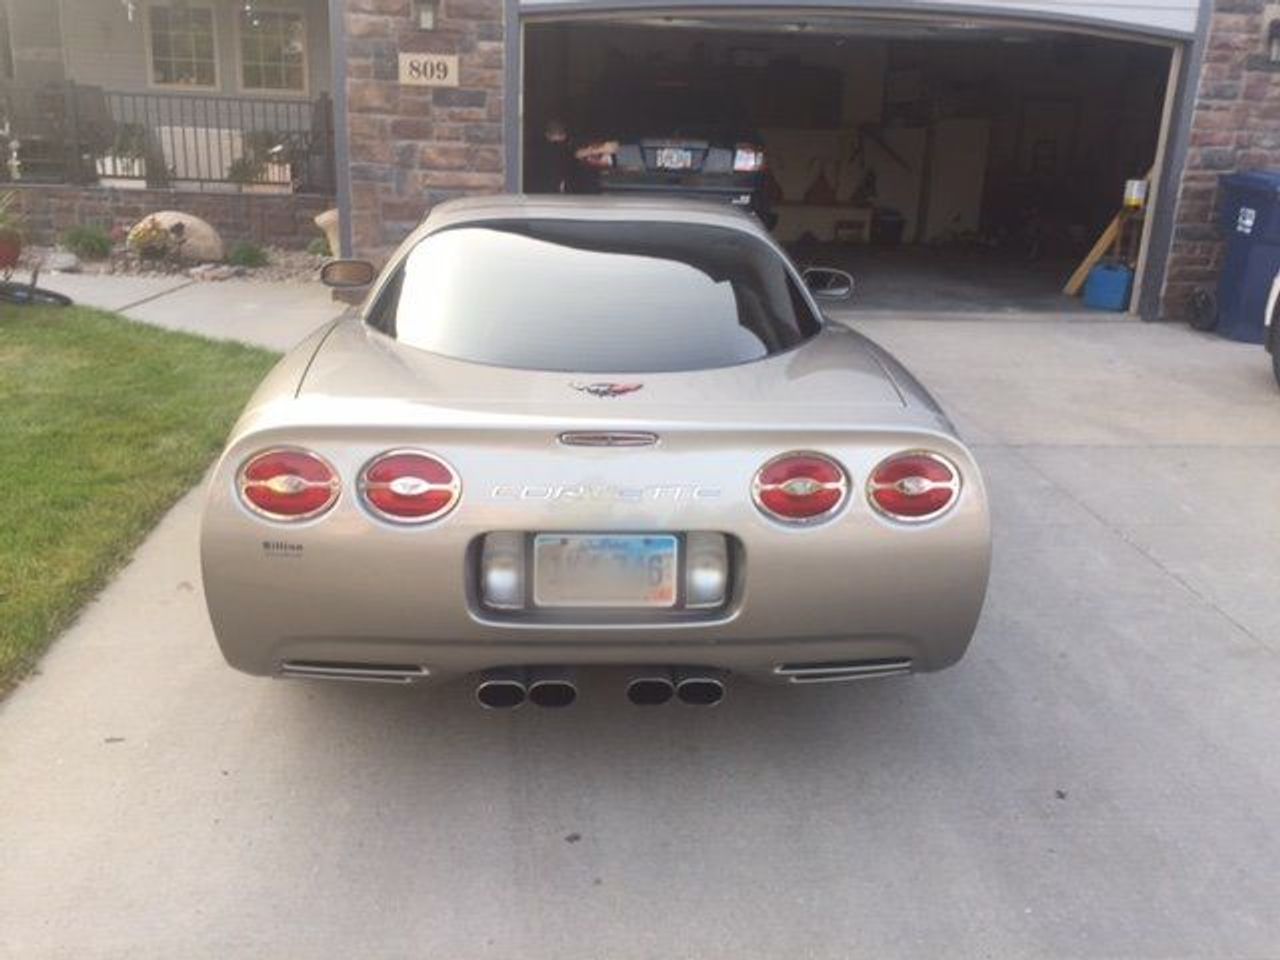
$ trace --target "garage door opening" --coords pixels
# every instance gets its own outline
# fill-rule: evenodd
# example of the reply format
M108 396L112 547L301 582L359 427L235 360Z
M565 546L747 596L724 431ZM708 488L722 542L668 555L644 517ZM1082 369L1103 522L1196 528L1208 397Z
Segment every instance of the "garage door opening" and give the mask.
M1121 208L1126 180L1146 177L1157 161L1172 47L1096 36L976 23L785 17L759 13L730 19L712 16L529 22L525 26L522 150L523 188L528 191L612 192L622 187L697 192L689 186L729 187L721 199L756 208L798 262L843 267L854 274L858 285L851 309L927 312L1065 312L1082 308L1062 287ZM1134 217L1107 251L1121 261L1139 265L1142 221ZM628 148L648 170L635 181L606 165L623 162ZM764 171L753 179L750 147L763 149ZM722 173L718 179L698 168L704 163Z

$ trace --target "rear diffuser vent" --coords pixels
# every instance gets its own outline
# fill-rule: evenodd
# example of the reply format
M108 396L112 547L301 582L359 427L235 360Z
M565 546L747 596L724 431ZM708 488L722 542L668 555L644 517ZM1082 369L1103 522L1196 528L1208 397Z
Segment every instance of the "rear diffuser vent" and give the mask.
M429 675L428 668L418 665L374 664L353 664L301 661L284 661L279 667L279 676L288 678L318 679L407 684L423 679Z
M912 658L883 658L854 661L813 663L783 664L776 667L774 673L786 677L793 683L824 683L850 681L908 674L912 671Z

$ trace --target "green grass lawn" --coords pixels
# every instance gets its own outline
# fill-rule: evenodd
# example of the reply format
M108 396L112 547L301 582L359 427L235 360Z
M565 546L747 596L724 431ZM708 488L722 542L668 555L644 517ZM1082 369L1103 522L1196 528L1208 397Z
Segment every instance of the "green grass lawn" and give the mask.
M266 351L148 327L96 310L0 306L0 693L30 668L50 640L70 623L83 604L98 592L175 500L197 482L218 451L244 402L277 357Z

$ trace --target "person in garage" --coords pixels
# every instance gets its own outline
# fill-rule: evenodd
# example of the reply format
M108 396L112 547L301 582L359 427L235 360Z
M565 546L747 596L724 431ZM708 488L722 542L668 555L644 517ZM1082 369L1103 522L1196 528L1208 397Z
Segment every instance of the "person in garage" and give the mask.
M553 117L544 124L542 135L531 147L525 179L525 188L527 193L569 193L574 169L574 158L567 128L564 121Z

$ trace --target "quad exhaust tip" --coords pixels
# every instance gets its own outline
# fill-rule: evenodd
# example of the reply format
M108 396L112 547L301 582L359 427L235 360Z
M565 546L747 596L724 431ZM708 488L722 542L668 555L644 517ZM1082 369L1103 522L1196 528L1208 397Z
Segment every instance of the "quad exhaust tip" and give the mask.
M634 676L627 684L626 693L628 699L634 706L657 706L667 703L675 694L675 686L670 674L658 674Z
M724 683L717 671L690 669L648 671L633 676L627 686L628 701L637 706L657 706L667 703L674 698L687 705L696 706L713 706L721 702L725 693Z
M676 681L676 695L682 703L695 707L712 707L724 699L724 682L715 671L683 671Z
M577 686L570 671L559 668L533 668L527 671L518 669L497 669L484 672L476 688L476 698L484 708L498 710L514 709L527 701L539 707L558 709L572 705L577 700Z
M527 701L539 707L558 709L570 706L577 701L578 691L573 672L565 668L536 667L527 669L505 668L488 670L482 674L475 692L476 699L485 709L506 710L517 708ZM719 671L686 668L676 669L661 668L635 673L626 684L626 696L633 705L643 707L660 706L674 699L691 706L715 706L723 700L726 688Z
M536 667L529 671L527 694L530 702L541 707L557 709L571 706L577 700L577 688L572 671L563 668L553 667Z
M476 700L485 708L494 710L513 709L522 705L527 698L528 688L522 671L501 669L485 671L476 688Z

